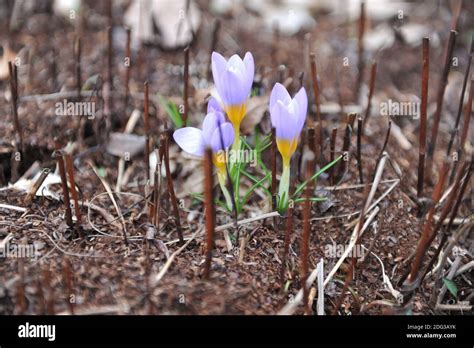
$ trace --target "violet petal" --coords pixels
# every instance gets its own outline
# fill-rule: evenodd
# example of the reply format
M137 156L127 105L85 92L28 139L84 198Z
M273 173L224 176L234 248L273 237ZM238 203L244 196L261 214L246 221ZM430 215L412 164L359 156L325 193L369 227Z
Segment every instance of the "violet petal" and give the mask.
M205 148L205 144L203 139L202 132L200 129L192 127L184 127L186 128L181 128L177 130L173 133L173 137L175 141L178 145L180 147L186 152L193 155L198 156L203 156Z
M211 146L213 152L217 152L223 150L222 146L222 142L225 150L226 149L233 144L234 140L234 132L232 124L228 122L226 122L219 127L221 128L215 129L212 137Z
M212 112L207 114L203 122L202 127L202 137L205 144L205 145L210 146L212 138L214 131L219 127L217 126L221 125L225 123L225 116L220 112Z

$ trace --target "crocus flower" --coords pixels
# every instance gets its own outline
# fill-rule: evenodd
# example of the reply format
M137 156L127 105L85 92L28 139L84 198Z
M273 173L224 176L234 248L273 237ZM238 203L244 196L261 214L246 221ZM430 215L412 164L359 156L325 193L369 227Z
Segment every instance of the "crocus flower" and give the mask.
M292 99L285 87L278 82L274 87L271 94L269 106L272 124L276 131L276 140L278 149L282 157L283 163L283 171L280 181L279 196L282 201L280 207L285 207L288 200L289 185L290 163L291 157L294 153L297 147L300 134L303 128L306 118L308 103L307 95L305 89L301 88L294 98Z
M253 55L249 52L246 53L243 60L237 55L233 55L227 62L223 56L216 52L212 52L212 70L214 82L218 93L224 105L225 112L233 126L235 135L234 142L234 146L238 146L239 142L240 125L245 115L246 111L245 105L250 93L254 77L254 71L255 69Z
M175 141L185 152L199 157L203 156L207 147L211 148L214 156L214 165L220 170L225 169L225 162L217 161L220 153L225 151L234 141L234 133L232 125L228 122L226 122L223 113L209 108L211 110L206 116L202 125L202 130L194 127L186 127L176 130L173 135Z
M225 186L226 176L226 151L232 144L234 140L234 131L232 125L228 122L226 122L225 117L216 101L212 99L208 105L208 112L202 124L202 130L194 127L186 127L176 130L173 135L175 141L185 152L202 158L207 148L211 148L213 155L213 163L217 169L218 179L227 201L228 206L231 206L230 196Z

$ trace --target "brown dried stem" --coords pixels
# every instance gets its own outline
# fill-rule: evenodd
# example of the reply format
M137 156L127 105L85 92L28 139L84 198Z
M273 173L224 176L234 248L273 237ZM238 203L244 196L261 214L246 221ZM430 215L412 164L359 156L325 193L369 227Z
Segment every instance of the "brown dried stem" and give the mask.
M385 151L390 137L391 131L392 121L393 120L389 119L388 124L388 126L384 142L378 157L377 159L377 163L378 163L384 154Z
M417 195L418 198L421 198L423 194L424 178L425 161L426 149L426 138L427 116L428 95L429 79L429 48L430 42L428 37L423 38L422 59L422 85L421 100L420 121L419 144L419 155L418 172Z
M77 36L74 47L75 57L75 66L76 84L77 98L80 102L81 96L81 90L82 86L81 77L81 57L82 51L81 38Z
M450 212L456 213L452 214L445 232L442 237L435 254L430 261L421 279L420 283L421 283L430 269L431 269L447 239L447 230L448 232L456 215L458 208L464 194L465 188L469 179L472 167L472 163L470 164L466 162L463 166L459 172L457 177L447 201L440 215L439 220L434 229L429 240L428 245L431 245L437 235L438 232L442 226L444 221L447 217ZM464 176L466 176L465 180L461 185L461 181ZM454 204L454 210L453 207L453 202Z
M146 138L145 148L144 150L146 170L146 174L148 182L150 181L150 167L149 163L150 149L150 135L149 112L149 85L147 80L144 85L145 90L144 109L144 123Z
M347 153L348 154L350 148L353 125L357 114L354 113L348 114L347 119L345 132L343 144L341 153L343 154L345 158ZM340 164L338 168L339 169L337 177L337 181L341 180L343 177L346 171L347 166L347 162L348 162L350 157L346 157L349 159L344 158L342 159L344 160L340 161Z
M16 65L9 61L8 65L9 69L9 73L10 89L11 94L12 110L15 127L16 133L18 134L20 145L20 147L23 151L23 134L21 125L19 121L18 112L18 86L17 69Z
M303 289L303 300L305 311L307 315L311 314L311 307L308 301L309 293L309 289L307 285L307 280L309 269L309 245L311 229L311 201L312 183L310 183L306 186L304 196L305 196L305 200L303 204L303 231L301 247L301 285ZM306 176L308 179L311 178L312 172L311 167L314 165L311 163L307 163L306 168ZM311 159L307 162L313 162Z
M441 251L442 250L450 235L449 231L450 231L457 214L467 187L470 182L470 178L472 173L472 161L471 161L464 180L461 185L454 207L451 213L450 219L445 229L440 242L434 256L431 260L429 265L426 270L424 276L426 276L427 272L431 269L433 265L439 256ZM435 282L439 279L441 274L442 268L440 268L435 278ZM432 294L432 300L436 299L436 287Z
M366 19L365 2L362 1L360 4L360 14L358 30L358 66L357 64L358 72L358 76L355 90L356 94L355 103L357 104L359 101L361 93L362 79L363 81L365 67L364 60L364 38L366 23Z
M160 220L161 200L161 162L163 158L163 146L160 146L157 156L158 160L155 168L154 179L154 184L153 195L154 201L152 213L152 223L156 228L157 231L159 231Z
M324 161L324 157L323 150L324 152L323 141L323 133L324 128L323 127L321 114L320 107L320 96L317 69L316 61L316 57L314 53L310 53L311 77L316 108L316 121L318 125L318 138L320 150L317 159L319 158L319 162L321 165ZM317 155L317 153L314 154Z
M454 7L453 11L453 15L451 21L451 29L454 30L458 30L459 19L462 7L463 0L457 0Z
M183 98L184 102L183 125L186 126L188 118L188 114L189 110L188 111L189 103L188 105L189 89L189 47L184 48L184 94Z
M76 90L77 95L76 98L79 103L82 99L81 93L82 85L81 74L82 76L81 68L81 64L82 46L80 37L76 37L74 45L75 70ZM79 144L82 144L84 136L84 128L82 120L81 115L76 115L78 116L77 123L77 139Z
M169 157L169 134L167 133L164 140L164 155L165 169L168 186L168 193L173 212L175 222L179 240L181 245L183 245L184 241L181 224L180 220L179 211L177 200L174 189L174 185L170 168Z
M447 46L444 65L444 69L440 79L437 96L436 110L433 118L434 118L430 140L427 151L427 164L425 174L426 178L430 177L432 173L433 161L433 157L436 146L437 139L443 104L444 96L446 88L449 72L452 64L452 60L453 54L457 33L457 31L451 30Z
M363 128L362 132L364 133L365 126L367 122L371 115L372 100L374 92L376 76L377 66L377 62L373 60L371 67L369 86L369 90L367 106L365 116L363 120Z
M357 160L358 170L359 174L360 184L364 184L363 175L363 168L361 154L361 146L362 128L362 124L363 124L361 115L356 119L358 120L357 127Z
M467 88L467 84L469 79L469 73L472 60L474 52L474 37L471 46L471 52L468 59L468 62L465 73L461 92L459 105L457 114L455 124L451 133L450 142L449 140L446 156L450 156L456 135L458 135L460 121L464 105L464 100L465 92ZM449 181L452 182L452 176Z
M470 123L472 117L471 112L472 114L472 108L474 89L474 79L471 80L469 97L468 102L466 106L465 111L463 122L462 132L460 138L457 149L457 161L455 161L451 174L451 178L453 178L457 169L458 164L462 159L469 129Z
M110 25L107 29L107 80L109 84L109 90L113 92L113 73L112 69L113 63L113 29Z
M215 211L213 195L213 189L214 185L213 180L213 174L212 151L211 149L207 149L205 154L204 163L204 172L205 190L204 195L205 201L205 205L206 213L205 211L206 227L206 253L204 269L204 278L209 279L210 274L210 270L212 259L212 253L214 244L215 216Z
M64 158L65 158L66 169L68 174L71 193L71 196L74 202L75 213L77 221L80 225L82 222L82 218L78 195L76 189L75 179L74 174L74 168L73 159L71 154L65 154Z
M338 128L336 127L335 126L332 130L331 134L330 143L330 162L333 162L335 158L335 149L337 136ZM329 172L331 185L334 185L335 180L334 175L334 168L330 168Z
M411 283L415 283L417 280L418 273L422 263L424 257L429 247L429 242L432 231L433 225L433 218L435 211L436 205L441 197L446 179L447 173L449 166L449 161L445 158L439 179L437 184L434 189L432 196L433 204L428 213L422 228L422 234L419 241L416 249L415 256L408 279Z
M207 74L208 78L212 78L212 54L216 49L219 37L220 23L219 19L216 19L214 22L212 34L212 38L211 43L209 57L208 70Z
M309 150L314 154L316 154L317 153L316 148L316 139L315 128L313 127L308 127L307 136L307 142ZM312 168L309 169L314 172L315 166L314 168L315 164L313 160L311 163L312 164Z
M304 71L301 71L298 75L299 89L303 88L304 86Z
M131 53L131 30L130 28L126 28L126 35L127 35L125 51L125 58L127 61L125 73L125 105L124 109L126 113L126 111L128 104L129 97L130 93L130 86L129 88L131 73L131 66L132 62Z
M72 214L71 209L70 198L67 183L66 173L65 166L63 158L63 155L60 143L56 139L55 144L55 155L57 162L58 167L61 180L62 188L64 199L65 211L66 209L65 216L66 222L69 227L73 226Z
M43 169L40 175L29 191L27 196L25 200L27 204L30 204L33 200L37 192L49 174L50 173L50 169L48 168L44 168L46 169Z

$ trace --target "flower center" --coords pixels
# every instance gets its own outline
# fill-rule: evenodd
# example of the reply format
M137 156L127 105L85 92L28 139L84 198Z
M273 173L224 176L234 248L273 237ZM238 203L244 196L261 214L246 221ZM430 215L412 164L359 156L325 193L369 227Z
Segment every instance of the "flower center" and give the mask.
M246 111L245 104L241 104L239 105L232 105L226 106L226 113L230 121L234 126L234 127L239 126L240 128L240 124L245 115Z
M291 157L294 153L296 150L298 142L296 138L292 140L282 139L277 139L277 146L280 153L282 157L284 166L285 165L289 165Z
M213 163L214 165L217 169L219 173L221 173L225 172L226 158L226 152L221 150L213 154Z

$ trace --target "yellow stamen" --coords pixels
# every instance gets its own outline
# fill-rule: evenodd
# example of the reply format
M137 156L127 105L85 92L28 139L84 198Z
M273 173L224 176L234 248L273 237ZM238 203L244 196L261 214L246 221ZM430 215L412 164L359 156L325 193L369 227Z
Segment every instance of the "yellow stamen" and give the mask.
M245 104L240 104L242 105L232 105L226 106L225 110L228 117L230 121L234 126L234 128L239 125L239 128L242 121L245 116L246 110Z
M226 162L226 154L224 151L220 151L216 153L213 153L213 163L214 165L217 169L219 174L225 173L226 167L225 168Z
M240 143L240 125L246 113L246 108L244 103L240 105L230 105L225 107L225 110L228 117L233 126L234 130L234 144L233 146L234 150L238 150Z
M282 139L277 139L277 146L280 153L282 157L284 166L289 166L291 157L294 153L296 150L298 142L297 139L290 140Z

